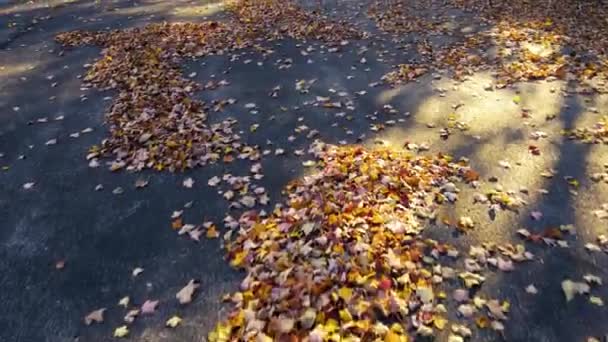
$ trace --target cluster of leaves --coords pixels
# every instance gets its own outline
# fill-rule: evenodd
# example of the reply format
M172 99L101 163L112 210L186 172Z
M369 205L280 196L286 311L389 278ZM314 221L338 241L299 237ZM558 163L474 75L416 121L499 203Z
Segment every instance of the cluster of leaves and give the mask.
M417 33L415 32L441 33L447 31L441 20L433 19L429 20L416 15L413 10L417 4L407 3L402 1L387 3L383 1L377 1L371 5L368 11L369 15L373 18L380 29L387 32L402 34Z
M407 82L421 75L408 70L450 70L455 78L459 80L477 70L491 70L496 76L496 86L500 88L521 81L555 78L585 82L596 77L605 82L608 77L608 65L606 37L607 32L605 19L608 12L601 6L581 13L568 6L558 6L550 11L532 5L527 1L507 2L497 7L488 7L486 1L468 0L454 0L451 5L478 12L491 29L466 33L463 40L441 46L431 46L428 42L430 36L440 34L458 35L462 32L451 32L440 20L449 21L447 16L413 18L413 6L403 1L391 6L376 4L369 13L381 29L393 33L406 33L415 32L420 41L417 46L421 59L411 64L399 65L396 70L386 75L385 80L392 84ZM604 91L603 85L590 85L597 91ZM487 53L494 50L495 54Z
M239 291L225 297L235 306L228 318L218 324L208 337L210 341L252 340L263 341L287 340L330 341L365 340L408 341L414 334L429 336L448 327L448 301L456 302L458 314L463 320L451 324L451 341L461 341L472 333L466 322L474 319L479 328L504 329L502 322L507 319L509 303L471 295L472 289L481 286L485 279L483 272L490 267L504 271L513 271L514 263L533 259L532 255L521 246L491 244L472 247L464 261L464 269L459 271L447 265L460 257L460 252L451 245L421 237L425 227L424 218L432 218L442 199L458 192L453 182L470 179L472 171L464 162L454 162L446 155L415 157L407 153L387 149L367 150L359 146L336 147L317 143L312 148L323 166L318 172L286 185L287 200L268 215L262 211L247 211L237 220L230 218L227 225L232 228L233 237L227 237L226 246L231 266L247 270ZM450 298L444 291L448 286L458 287ZM471 219L463 218L462 225L469 228L474 225Z
M87 159L95 159L101 156L112 155L115 159L110 168L114 170L125 168L136 170L147 168L175 171L206 164L227 157L230 161L236 153L245 158L254 155L256 150L239 142L240 137L232 131L235 121L229 119L213 125L207 124L207 111L204 104L191 96L201 86L182 76L178 62L185 57L193 58L222 53L253 46L259 38L274 39L284 37L321 39L333 42L357 36L357 32L343 24L331 22L319 15L313 15L288 2L273 0L260 1L233 0L228 7L235 16L234 20L224 23L212 21L196 24L191 23L175 24L152 24L145 27L107 32L89 32L75 31L57 35L57 41L67 46L92 44L104 47L103 56L92 65L85 80L90 85L106 89L117 89L119 93L106 117L111 136L99 146L92 146Z
M566 130L562 133L567 136L569 139L582 141L586 143L599 143L608 144L608 117L604 117L593 126L589 128L577 128L573 130Z
M144 315L153 315L157 313L157 309L160 303L160 300L147 300L140 305L134 305L129 296L125 296L118 301L117 306L122 307L124 314L123 320L125 324L115 328L113 336L117 338L123 338L129 336L129 325L135 322L138 317ZM175 295L176 300L182 305L191 303L195 294L200 286L198 281L192 279L180 290ZM101 308L92 311L84 317L84 324L89 325L95 323L102 324L105 320L105 315L108 308ZM182 320L179 316L173 315L167 320L165 325L170 328L175 328L181 324ZM133 270L133 277L136 277L144 271L143 269L138 267Z
M317 12L304 11L292 1L266 0L230 0L227 5L228 10L234 13L239 23L250 31L263 36L267 39L280 39L286 36L297 40L314 39L329 42L339 42L345 39L361 37L361 33L349 25L343 22L334 22Z

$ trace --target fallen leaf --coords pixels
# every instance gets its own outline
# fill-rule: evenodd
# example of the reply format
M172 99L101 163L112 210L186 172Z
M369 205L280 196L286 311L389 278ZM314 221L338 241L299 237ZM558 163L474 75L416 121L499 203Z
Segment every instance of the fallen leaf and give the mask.
M512 99L515 104L520 104L521 102L521 97L518 95L517 95L512 98L514 99Z
M277 332L281 334L287 334L291 332L294 328L295 324L295 320L285 317L279 317L272 322Z
M567 302L571 301L575 295L580 294L584 294L589 292L590 288L588 284L579 282L575 282L569 279L562 281L562 289L566 298Z
M506 320L507 318L505 314L504 315L503 306L497 301L499 300L489 300L486 304L487 308L494 318L501 320Z
M141 309L141 313L144 314L152 314L156 311L157 305L158 307L159 301L158 300L147 300L142 304Z
M65 264L66 264L65 260L60 260L56 261L55 265L55 269L60 270L61 270L65 268Z
M171 318L166 321L166 326L172 328L174 328L178 326L182 321L182 320L180 317L176 316L172 316Z
M214 176L208 180L208 185L214 187L218 185L221 181L221 180L218 176Z
M124 318L124 321L128 323L132 323L134 322L136 317L139 315L140 311L139 309L133 309L128 311Z
M591 252L602 252L602 250L598 245L591 243L587 243L584 245L585 249L586 249Z
M125 325L115 328L113 336L117 338L122 338L126 337L129 333L128 327Z
M186 188L192 188L195 182L192 178L188 177L189 178L184 179L182 183L182 185Z
M600 297L594 296L590 296L589 299L590 303L594 304L598 306L604 306L604 302L603 301Z
M455 291L454 289L453 298L458 302L465 302L470 300L469 293L469 291L465 289L456 289Z
M122 306L126 308L128 307L130 300L129 296L124 296L126 297L121 298L118 303L119 306Z
M91 312L83 318L86 325L89 325L93 323L93 322L98 323L102 323L104 320L104 313L106 310L106 308L100 308L102 309L95 310Z
M141 179L137 179L134 184L136 188L143 188L147 186L148 184L148 180L140 178Z
M469 304L463 304L458 307L458 311L463 317L468 318L472 317L475 312L477 311L474 306L473 306Z
M255 197L249 196L244 196L238 201L241 203L246 206L246 207L251 208L255 206L256 201Z
M598 276L591 274L587 274L583 276L583 279L588 283L594 285L592 284L598 285L602 285L602 279Z
M200 284L193 279L191 280L190 280L186 286L182 288L178 293L177 291L176 297L178 300L180 304L186 304L191 302L194 293L200 286Z
M532 211L530 214L531 217L535 220L541 220L543 216L542 212L538 211Z
M532 294L534 295L538 293L538 291L536 287L532 284L528 285L525 289L527 293Z

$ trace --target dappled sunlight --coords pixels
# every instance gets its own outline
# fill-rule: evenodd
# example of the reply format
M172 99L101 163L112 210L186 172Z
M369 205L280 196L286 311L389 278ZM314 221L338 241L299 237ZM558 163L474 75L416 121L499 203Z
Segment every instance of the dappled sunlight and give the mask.
M5 65L0 65L0 77L7 78L13 77L17 77L25 73L27 73L33 70L41 64L38 62L28 62L26 63L20 63Z
M407 142L430 147L429 153L441 152L470 159L472 167L485 179L497 176L498 184L486 183L478 191L484 194L499 184L504 190L517 194L526 191L525 200L532 206L542 199L543 194L535 190L545 188L548 180L540 174L552 168L560 156L559 145L549 143L546 139L531 140L531 133L538 130L537 125L545 126L545 116L558 116L564 104L559 90L564 84L560 82L541 82L518 85L519 93L512 89L489 91L483 89L491 80L491 75L485 71L470 76L465 82L456 84L452 80L443 78L432 82L434 94L419 101L419 105L413 110L407 122L387 129L365 143L370 146L380 143L386 146L402 149ZM502 213L489 225L483 225L469 233L475 241L512 241L519 217ZM470 211L474 191L464 191L462 199L447 209L455 218ZM389 90L379 96L389 93L393 103L401 103L401 97L408 97L407 87L423 88L418 84L410 83L395 89ZM536 145L541 151L541 156L535 156L529 150L528 145ZM442 139L440 130L450 127L450 134L447 140ZM478 214L480 222L488 219L483 206ZM552 125L552 132L558 132L564 127ZM524 108L531 113L529 118L522 114ZM500 165L498 161L508 164L508 169ZM554 139L562 140L560 135L552 135ZM525 214L528 207L523 207L520 213Z
M597 224L597 218L591 213L598 209L604 203L608 203L608 187L605 183L593 181L587 178L578 180L585 184L580 189L576 189L576 196L573 196L573 205L575 209L576 217L576 226L578 227L579 237L582 241L594 242L600 234L608 235L608 227L604 224ZM591 174L599 172L606 172L606 166L608 163L608 156L605 150L605 146L597 145L592 145L587 151L586 157L580 168L586 171L585 174Z
M12 15L17 14L21 12L33 10L48 9L52 9L57 6L64 5L68 5L76 2L79 0L48 0L35 2L30 1L18 3L4 8L0 8L0 15Z
M145 14L149 15L158 14L170 15L176 19L185 18L191 18L211 16L224 10L225 9L226 1L220 0L207 0L203 1L192 2L191 4L185 4L178 6L169 1L151 1L144 5L121 8L117 8L106 14L107 15L124 15L128 16Z
M420 83L416 82L413 82L401 85L400 85L383 90L376 98L375 101L378 106L380 106L391 103L397 98L399 103L407 103L413 100L418 100L421 98L426 98L428 90L420 86ZM420 82L428 81L431 77L422 77Z
M111 12L107 12L104 14L108 16L113 15L123 15L128 16L146 14L151 14L162 13L167 12L174 9L174 5L170 2L164 1L156 1L158 2L153 2L143 5L135 6L131 7L117 8L113 9Z
M177 7L172 10L171 14L178 18L181 17L186 17L209 16L220 12L225 9L225 1L216 1L208 4L187 6L183 6Z
M433 94L424 98L411 114L412 119L417 123L425 125L431 124L440 129L449 120L453 120L467 127L467 134L473 136L477 135L482 136L501 132L505 128L520 127L525 120L522 116L522 109L533 108L533 116L554 114L558 113L562 104L562 98L559 92L552 90L559 89L561 82L542 82L530 84L521 87L518 95L514 89L508 89L497 91L487 91L483 89L492 80L488 72L481 72L468 77L467 81L455 84L453 80L443 78L432 82ZM396 103L402 102L400 97L402 93L405 98L403 102L407 101L410 96L419 97L419 93L413 95L406 91L390 90L391 95ZM416 84L410 83L396 89L408 89L409 85L416 88ZM417 86L420 93L423 87ZM381 96L388 92L383 92Z

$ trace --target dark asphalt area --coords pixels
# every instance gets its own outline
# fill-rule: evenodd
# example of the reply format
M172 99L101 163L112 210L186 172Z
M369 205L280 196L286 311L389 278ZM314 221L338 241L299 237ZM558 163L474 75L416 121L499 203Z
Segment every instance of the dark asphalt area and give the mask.
M111 173L106 167L90 168L85 158L88 148L108 136L103 116L115 94L94 89L83 89L79 76L85 73L84 65L97 59L101 49L90 46L65 50L53 41L55 34L76 29L91 30L132 27L167 20L202 20L200 8L183 16L176 15L176 8L199 6L199 1L111 1L78 1L50 8L31 6L15 7L18 2L0 1L0 77L0 168L0 209L0 342L111 341L113 328L120 325L126 310L116 305L121 297L129 296L135 304L153 298L161 301L158 314L138 318L131 328L131 341L202 341L224 311L220 297L238 286L241 274L229 268L218 241L203 239L198 243L177 235L170 227L172 211L184 209L185 222L199 223L208 219L220 224L228 211L227 203L207 183L208 178L228 172L238 175L247 175L250 164L216 165L175 174L147 171L139 173ZM364 142L374 144L366 115L382 109L378 99L387 87L368 87L397 63L404 61L413 53L385 40L372 38L352 43L341 53L328 53L320 42L279 41L268 45L275 52L265 57L251 51L184 62L184 74L196 73L195 79L205 84L207 79L228 80L231 85L199 93L202 100L234 98L239 102L209 116L212 122L231 115L236 118L244 140L251 144L291 150L306 147L311 142L300 135L293 143L286 140L296 127L304 124L319 131L322 140L333 143L344 140L353 143L360 134L365 133ZM511 310L504 340L513 341L585 341L587 336L602 336L608 333L608 310L578 298L566 304L559 286L564 278L579 279L588 272L608 279L608 256L588 253L581 249L532 248L542 261L519 267L510 274L498 274L488 281L487 293L511 300ZM289 153L285 156L263 157L265 178L260 182L270 192L271 204L280 200L282 186L305 172L301 158ZM534 206L543 210L547 224L560 224L576 221L578 206L572 203L571 194L558 185L548 184L551 193ZM332 127L335 111L302 104L318 96L329 96L328 88L349 93L346 97L354 102L353 119ZM557 146L561 157L555 168L580 180L583 188L589 186L583 166L587 147L572 143ZM401 113L412 112L436 91L430 82L411 84L391 102ZM326 7L341 15L353 15L363 25L369 24L364 17L366 1L326 1ZM201 290L191 305L178 306L174 294L193 278L201 281ZM437 142L431 151L449 151L458 156L472 156L475 147L466 143L454 151L448 142ZM101 307L108 308L105 323L85 327L82 319L88 312ZM509 214L511 226L495 228L514 232L530 222L525 213ZM295 91L295 81L317 79L305 97ZM184 319L183 325L174 331L164 327L165 320L175 313ZM581 224L605 233L606 222L581 219ZM472 340L496 341L504 339L494 333L475 334ZM403 129L425 129L423 122L404 121ZM584 210L596 208L601 197L583 194L590 202ZM135 189L134 180L144 177L150 181L146 188ZM523 289L533 282L540 292L533 298ZM256 103L260 113L251 115L243 106L251 102ZM292 58L292 68L280 70L276 66L287 58ZM196 182L192 189L183 188L182 180L191 176ZM562 116L566 118L578 115L576 102ZM267 96L276 85L283 85L277 99ZM603 286L593 293L608 300L608 292ZM489 177L489 166L478 160L482 174ZM93 130L74 139L69 135L89 128ZM145 271L135 278L130 274L138 266ZM58 271L54 264L63 259L66 267ZM254 123L261 124L254 134L248 129ZM305 57L301 52L310 46L315 48ZM29 191L22 187L28 182L36 183ZM116 187L123 187L123 194L112 194ZM55 145L44 145L50 139L58 139ZM454 243L469 244L466 237ZM46 116L47 123L35 122ZM486 219L488 227L498 226ZM99 183L105 189L94 191ZM583 241L571 243L579 248ZM364 96L354 94L366 89ZM191 209L183 206L192 201ZM492 229L485 237L492 238Z

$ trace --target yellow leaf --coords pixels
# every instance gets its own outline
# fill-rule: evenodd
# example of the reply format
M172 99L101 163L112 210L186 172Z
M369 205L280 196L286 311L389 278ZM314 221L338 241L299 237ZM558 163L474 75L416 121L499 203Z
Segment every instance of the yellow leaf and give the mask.
M211 342L225 342L229 341L231 334L232 327L230 325L222 323L219 323L215 328L215 329L208 334L208 341Z
M385 336L384 338L384 342L407 342L408 340L407 336L402 335L392 331L393 330L389 330Z
M338 293L339 297L343 299L344 301L348 302L352 297L353 292L351 288L345 287L341 287L338 291Z
M174 316L167 320L166 325L168 327L174 328L178 326L182 321L182 319L181 318L177 316Z
M436 317L433 321L434 326L438 329L442 331L445 327L448 321L444 318L442 317Z
M350 313L347 309L343 309L339 311L339 315L342 322L349 322L353 319L351 314Z
M238 267L242 266L243 262L248 254L247 251L241 251L237 253L236 253L232 259L230 263L230 265L234 267Z
M513 101L516 105L517 104L521 103L521 97L518 95L517 95L513 97Z
M127 336L129 333L129 331L126 325L124 325L115 329L114 332L113 336L118 338L122 338Z
M216 229L215 225L211 225L207 230L206 235L207 238L212 239L217 238L219 237L219 233Z
M482 329L487 328L490 322L489 322L488 318L484 316L479 316L475 321L477 326Z

